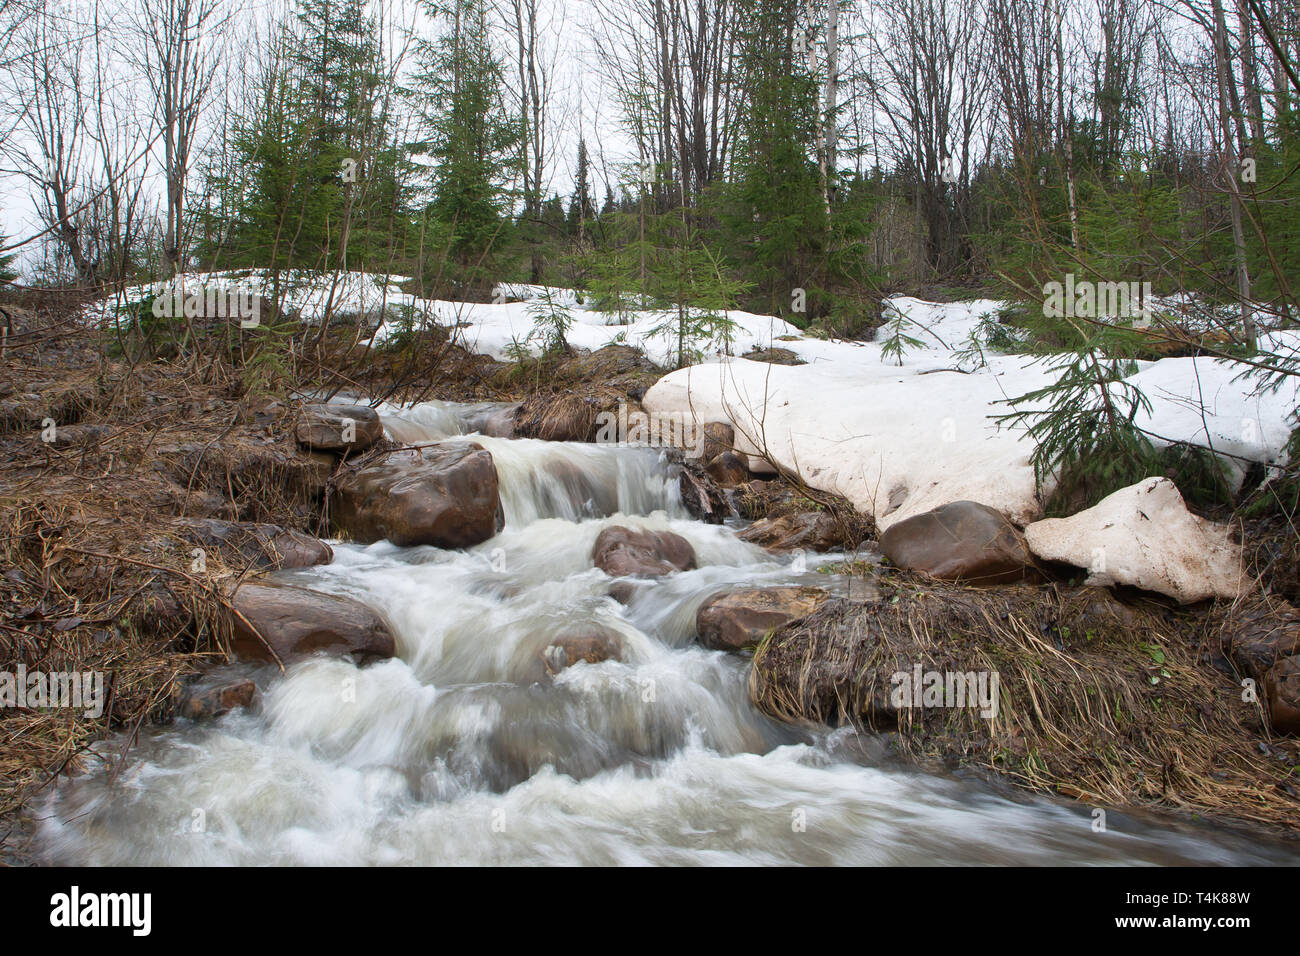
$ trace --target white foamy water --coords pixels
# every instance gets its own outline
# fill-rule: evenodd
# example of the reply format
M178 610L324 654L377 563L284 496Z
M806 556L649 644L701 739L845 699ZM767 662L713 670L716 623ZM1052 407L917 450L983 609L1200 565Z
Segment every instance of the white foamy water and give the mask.
M804 570L737 539L731 530L687 519L666 462L654 450L476 438L497 460L508 521L500 535L468 551L337 544L334 564L283 576L306 586L355 597L385 614L397 639L398 657L364 668L326 657L252 672L262 689L262 708L199 726L183 722L145 734L116 778L100 768L52 792L39 833L39 849L50 862L86 864L662 864L1203 863L1285 862L1290 852L1258 838L1202 827L1160 825L1110 812L1106 833L1093 832L1091 808L1005 793L973 780L925 773L885 761L872 745L844 732L813 736L766 720L747 704L747 660L693 644L695 611L707 596L735 584L817 583L845 587L816 569L831 558L809 559ZM690 540L701 566L645 587L624 607L608 595L610 580L592 566L591 548L601 529L616 524L674 531ZM542 652L560 635L595 632L618 639L623 659L571 666L550 682L536 682ZM435 404L385 419L396 438L424 441L460 434L481 409Z

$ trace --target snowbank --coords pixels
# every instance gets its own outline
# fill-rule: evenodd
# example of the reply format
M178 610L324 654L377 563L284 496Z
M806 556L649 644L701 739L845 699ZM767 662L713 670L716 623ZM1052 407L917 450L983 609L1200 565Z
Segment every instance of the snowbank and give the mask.
M669 374L646 394L645 405L653 413L693 412L698 421L727 421L735 426L741 450L802 475L814 487L842 494L884 526L956 500L973 500L1002 510L1022 525L1041 516L1029 457L1032 449L1023 431L997 426L990 416L1010 412L1005 402L1048 383L1046 362L1000 353L986 344L993 315L1002 304L990 299L944 305L900 296L886 302L886 325L873 343L829 341L806 336L779 318L735 311L726 314L731 325L685 342L697 365ZM442 325L464 348L503 360L540 351L543 342L535 332L540 313L559 306L568 317L567 342L590 351L615 343L638 347L655 363L669 368L677 363L677 315L670 311L638 310L619 315L600 312L570 290L511 284L497 286L492 304L423 299L400 291L398 276L294 273L282 275L287 306L309 322L319 322L328 301L334 314L383 316L371 342L379 345L405 326ZM1131 379L1150 399L1151 411L1138 416L1137 424L1161 440L1209 446L1226 455L1240 478L1248 462L1280 463L1300 385L1290 380L1274 393L1259 393L1253 381L1240 379L1241 367L1203 358L1173 358L1140 364ZM261 272L185 276L186 281L239 285L261 292L270 280ZM788 366L751 362L739 356L772 346L789 350L808 364ZM901 363L883 347L895 325L920 345L905 345ZM1276 331L1265 336L1265 344L1295 349L1297 333ZM126 298L167 289L163 285L127 290ZM113 303L103 303L100 314L111 318Z
M1231 599L1237 597L1243 585L1242 548L1231 540L1226 528L1188 513L1179 491L1169 479L1156 476L1113 493L1093 507L1068 518L1042 520L1029 525L1024 532L1031 551L1041 559L1063 562L1089 570L1088 585L1105 586L1116 584L1129 585L1166 595L1187 604L1215 597Z
M309 323L318 323L328 307L331 315L342 316L364 314L377 316L390 307L408 302L414 297L402 293L397 284L407 280L403 277L348 272L326 273L286 271L279 278L282 301L286 312L300 316ZM85 317L92 322L113 322L121 308L149 297L161 298L174 295L217 290L223 292L240 292L269 297L272 285L271 273L261 270L185 274L160 282L126 287L116 296L88 307Z
M989 417L1010 411L1004 401L1043 386L1051 373L1044 362L982 348L984 364L971 360L970 339L980 337L979 323L1000 305L986 300L943 305L902 297L889 304L912 321L904 330L924 344L904 352L902 366L882 351L882 342L850 343L803 339L780 342L810 364L783 368L731 358L670 373L647 393L644 404L653 414L692 412L701 421L731 421L745 453L765 455L782 469L799 472L813 487L842 494L885 527L911 516L957 500L972 500L1000 509L1021 525L1041 517L1030 460L1031 444L1023 431L1000 427ZM1177 358L1142 364L1130 380L1145 391L1152 408L1136 422L1166 441L1192 442L1252 461L1280 463L1300 385L1289 383L1273 394L1258 394L1252 381L1238 379L1241 368L1204 358Z

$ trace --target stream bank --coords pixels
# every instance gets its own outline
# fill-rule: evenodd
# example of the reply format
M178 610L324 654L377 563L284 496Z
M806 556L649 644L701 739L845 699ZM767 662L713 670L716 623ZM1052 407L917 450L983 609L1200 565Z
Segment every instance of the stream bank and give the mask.
M218 370L156 364L106 366L68 344L46 348L5 408L6 658L53 670L101 670L113 675L111 705L97 722L63 712L5 712L5 806L33 806L55 815L34 843L30 826L6 847L12 857L67 861L398 861L503 860L569 860L874 862L1028 862L1142 859L1160 863L1287 859L1263 834L1222 842L1201 829L1184 841L1158 826L1094 841L1088 805L1014 797L890 759L914 755L985 759L984 743L912 747L904 737L862 738L783 725L749 706L749 658L696 646L697 613L707 599L727 588L828 587L838 602L817 613L863 614L882 576L868 550L819 556L809 547L769 552L735 534L743 521L698 522L659 451L478 435L501 479L502 525L487 541L460 550L337 542L324 564L312 541L330 533L323 510L339 456L299 446L297 402L254 395ZM284 583L356 602L385 618L394 656L369 665L333 658L234 667L232 709L211 721L182 719L192 679L225 659L224 585L280 568ZM1134 805L1261 821L1249 796L1271 786L1285 809L1295 743L1275 738L1253 778L1196 771L1211 796L1161 786L1107 791L1081 769L1075 794L1062 779L1085 764L1054 760L1036 777L1017 770L1015 782L1121 808ZM602 529L627 526L678 535L691 543L698 567L667 575L619 602L591 553ZM458 408L425 404L400 442L459 439L469 423ZM492 849L475 827L501 810L510 820L523 807L531 846ZM1173 742L1156 742L1147 725L1127 743L1165 767L1202 726L1172 722ZM464 391L495 406L528 402L528 390L486 390L482 384L513 373L464 359L479 382ZM221 838L178 848L171 815L191 820L195 808L221 822ZM1127 695L1159 669L1148 650L1116 657ZM967 832L982 813L1017 836L1019 849L997 848ZM763 515L761 484L710 495L736 504L746 520ZM1199 647L1207 631L1170 629L1164 621L1156 647ZM284 800L276 804L211 788L243 777ZM781 842L799 809L826 827L801 843ZM339 696L348 681L371 700L345 719ZM591 398L596 409L635 399L641 377L624 391ZM1177 649L1172 674L1218 664ZM582 824L586 835L547 843L548 826ZM1242 746L1259 748L1262 728L1241 714ZM1231 608L1216 607L1206 616L1228 634L1238 623ZM56 441L40 442L40 425L52 407L59 417ZM906 586L915 595L953 590L917 579ZM199 790L157 783L193 775ZM777 635L759 647L758 661L772 660ZM817 511L812 498L778 519ZM298 773L314 797L283 784ZM897 572L882 572L891 604ZM609 639L619 654L585 650ZM51 770L71 776L50 791ZM1267 817L1293 830L1295 816ZM441 393L461 398L452 379Z

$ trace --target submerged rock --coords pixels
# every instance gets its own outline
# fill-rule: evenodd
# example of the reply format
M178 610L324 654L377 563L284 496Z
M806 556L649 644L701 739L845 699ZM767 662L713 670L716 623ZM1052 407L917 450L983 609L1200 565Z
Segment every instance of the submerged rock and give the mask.
M813 587L788 586L781 587L741 589L720 593L709 598L699 608L696 618L697 633L702 644L713 649L734 651L755 646L776 629L804 618L816 611L831 596L824 589Z
M942 580L957 580L980 585L1004 584L1022 580L1035 574L1033 557L1023 535L1000 511L972 501L957 501L891 525L880 537L879 546L882 553L897 567L921 572Z
M516 428L515 423L516 415L521 407L521 402L498 407L489 407L468 417L465 422L465 429L470 432L478 432L489 437L508 438L516 438Z
M385 539L399 546L431 545L447 548L468 547L490 539L503 526L497 474L491 454L473 442L447 442L419 449L403 449L347 472L338 482L333 515L335 527L361 544Z
M1025 536L1032 553L1045 560L1063 562L1090 571L1086 584L1101 586L1124 584L1163 594L1184 604L1212 598L1237 598L1244 587L1242 550L1229 536L1228 529L1189 513L1174 482L1162 477L1153 477L1111 494L1094 507L1065 519L1046 519L1027 526Z
M616 635L600 631L567 634L554 638L538 655L525 679L526 684L544 682L552 678L563 670L580 662L595 664L608 660L621 660L623 650L621 641Z
M256 684L250 678L220 683L196 683L185 688L177 708L177 715L194 721L211 720L237 708L245 709L251 707L257 693Z
M340 452L357 452L366 450L383 438L383 428L378 412L367 406L338 403L310 404L303 406L295 431L295 438L299 445L309 450Z
M352 599L299 587L264 583L244 583L230 597L231 606L238 613L230 615L232 653L243 659L270 661L274 659L267 649L268 644L283 663L322 650L336 656L350 655L359 662L392 657L395 652L395 641L385 621L372 609Z
M657 577L696 568L696 558L690 543L679 535L664 531L636 530L615 525L601 531L593 547L592 558L595 566L612 577Z

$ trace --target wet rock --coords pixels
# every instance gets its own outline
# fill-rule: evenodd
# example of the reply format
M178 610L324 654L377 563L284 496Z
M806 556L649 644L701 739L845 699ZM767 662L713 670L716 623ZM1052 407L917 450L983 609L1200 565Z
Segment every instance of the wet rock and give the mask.
M1269 670L1265 684L1266 697L1268 702L1271 728L1276 733L1283 734L1300 735L1300 656L1293 656L1280 661Z
M706 473L721 487L736 487L749 481L752 476L749 471L745 460L733 452L726 451L711 459L705 469Z
M1036 574L1033 558L1024 537L1001 512L973 501L958 501L912 517L892 525L880 535L879 544L880 551L896 566L925 573L935 578L984 585L1003 584L1023 580Z
M340 452L358 452L367 449L383 438L383 427L378 414L373 408L353 404L330 403L303 405L295 431L295 438L299 445L308 450Z
M712 649L735 651L754 646L779 627L803 619L817 610L831 596L822 588L789 586L784 587L741 589L715 595L704 602L697 613L696 624L700 642Z
M806 550L818 552L832 551L844 547L843 534L833 516L826 512L810 511L764 518L755 522L738 535L741 539L774 551Z
M209 559L217 554L229 564L265 570L305 568L333 561L333 550L328 544L302 532L283 528L277 525L251 522L233 522L208 518L204 519L180 519L177 523L188 538L206 552Z
M701 443L698 458L704 462L710 462L725 453L734 452L735 435L733 426L725 422L708 422L701 427Z
M688 512L695 518L708 523L719 524L735 513L726 493L718 484L701 466L699 460L685 459L679 477L679 491L681 499Z
M612 577L660 577L674 572L693 569L696 565L695 553L687 540L671 532L628 529L620 526L614 526L601 531L595 542L592 555L595 566Z
M622 660L622 644L618 637L606 632L596 631L562 635L552 640L537 657L524 682L531 683L546 682L566 668L581 662L596 664L608 660Z
M252 706L257 693L256 685L250 678L215 684L196 684L185 687L177 708L177 716L196 721L211 720L237 708L247 709Z
M478 424L477 430L486 436L509 439L516 437L515 417L521 405L516 404L504 408L498 409L485 416L482 422Z
M495 403L483 403L464 412L463 427L465 434L477 432L490 437L511 438L515 437L515 416L522 403L505 404Z
M491 454L473 442L447 442L418 449L406 449L389 453L378 460L347 471L337 482L333 519L336 528L357 542L370 543L385 539L399 546L431 545L447 548L469 547L491 538L503 524L496 469Z
M386 623L375 611L353 599L293 586L264 583L246 583L239 586L229 600L236 613L230 615L232 653L243 659L269 661L274 659L267 649L268 644L283 662L321 651L337 656L351 656L360 663L392 657L395 652L395 641Z
M1175 484L1165 477L1150 478L1110 495L1098 504L1069 518L1037 521L1026 527L1025 536L1032 553L1045 560L1062 562L1089 570L1087 584L1099 586L1122 584L1160 593L1186 604L1213 597L1236 598L1245 586L1241 547L1231 540L1227 528L1189 513Z

